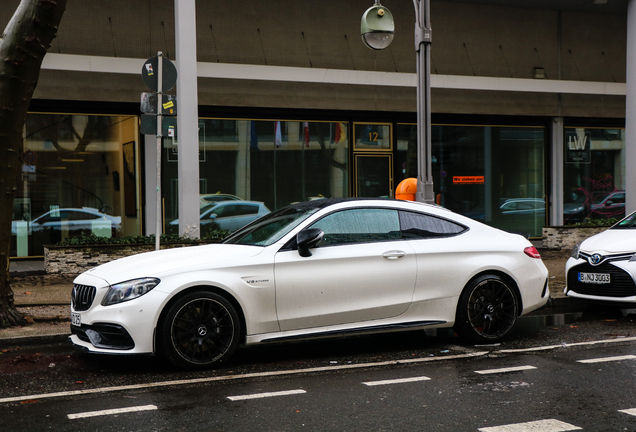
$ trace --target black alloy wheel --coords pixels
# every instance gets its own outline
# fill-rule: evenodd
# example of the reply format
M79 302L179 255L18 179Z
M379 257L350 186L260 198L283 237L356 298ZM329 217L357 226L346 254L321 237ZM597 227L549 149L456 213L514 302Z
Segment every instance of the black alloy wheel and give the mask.
M241 329L240 321L234 307L222 296L206 291L199 291L184 295L170 307L161 325L160 342L162 353L170 362L181 368L194 369L203 369L223 363L232 355L240 339Z
M497 275L483 275L470 282L460 297L456 318L455 329L459 335L474 342L481 343L490 343L502 340L508 334L515 324L519 309L517 297L514 290L507 281Z

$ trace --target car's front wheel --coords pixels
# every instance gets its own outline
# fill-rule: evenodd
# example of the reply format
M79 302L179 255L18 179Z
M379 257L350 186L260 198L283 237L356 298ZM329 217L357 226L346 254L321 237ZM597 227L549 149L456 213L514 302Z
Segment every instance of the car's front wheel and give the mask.
M241 325L237 312L230 302L220 295L205 291L197 291L182 296L169 308L159 326L159 348L164 357L178 367L190 369L204 369L223 363L232 355L238 344L241 332Z
M459 301L456 317L455 330L460 336L477 343L491 343L501 340L510 332L516 321L519 307L517 297L514 290L508 281L497 275L483 275L471 281L464 290Z

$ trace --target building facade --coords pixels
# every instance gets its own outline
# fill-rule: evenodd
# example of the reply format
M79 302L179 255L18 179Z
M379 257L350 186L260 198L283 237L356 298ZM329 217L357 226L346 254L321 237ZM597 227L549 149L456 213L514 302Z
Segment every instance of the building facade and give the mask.
M58 35L47 54L25 127L19 192L14 207L12 257L42 256L42 245L82 233L117 236L155 233L157 139L140 131L140 94L150 91L140 77L145 60L160 53L173 60L184 54L175 52L181 32L175 32L175 1L195 5L196 98L199 137L185 143L179 132L161 142L162 231L173 231L181 213L179 195L188 194L196 204L217 192L248 201L261 202L272 211L294 202L323 197L369 196L392 197L400 180L417 175L415 57L413 37L414 11L412 0L387 0L383 3L394 14L396 31L393 43L384 51L371 51L360 41L360 17L374 1L294 0L249 1L175 0L140 1L108 0L69 0ZM610 218L623 216L636 186L630 183L630 152L626 139L626 114L628 43L628 0L582 2L569 0L431 0L432 174L438 204L502 229L539 237L543 226L582 221L585 217ZM198 152L198 186L179 190L179 143ZM6 0L0 8L0 26L5 26L20 1ZM179 85L168 93L177 95L178 114L181 106Z

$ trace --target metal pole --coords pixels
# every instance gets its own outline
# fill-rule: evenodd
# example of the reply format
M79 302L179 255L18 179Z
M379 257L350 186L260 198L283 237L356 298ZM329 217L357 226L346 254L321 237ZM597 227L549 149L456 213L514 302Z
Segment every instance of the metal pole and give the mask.
M163 59L162 52L158 52L158 67L157 102L157 144L157 162L156 166L157 170L157 183L156 206L155 250L160 250L160 238L162 231L161 220L162 222L161 201L161 166L162 144L162 97L163 91L162 87L163 73L162 69Z
M415 46L417 58L417 145L418 169L416 201L430 203L435 203L432 176L432 167L431 156L432 152L431 121L431 101L430 68L431 29L430 24L430 0L413 0L416 18L415 29Z

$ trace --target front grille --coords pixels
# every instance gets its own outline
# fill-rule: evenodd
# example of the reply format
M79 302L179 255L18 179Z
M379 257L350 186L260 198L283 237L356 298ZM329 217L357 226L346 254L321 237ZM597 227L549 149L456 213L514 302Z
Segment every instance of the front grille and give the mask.
M126 350L133 349L135 345L133 340L129 333L122 326L114 324L98 323L92 325L83 325L79 327L71 325L71 332L76 335L81 341L89 342L97 348L103 348L121 350Z
M92 286L88 286L75 284L74 283L72 292L71 299L73 310L78 311L84 311L88 310L91 306L94 300L96 292L96 288Z
M569 291L574 291L580 294L609 297L625 297L636 296L636 285L630 274L622 269L606 262L600 265L593 266L586 262L570 269L567 275L567 286ZM578 282L578 272L593 273L603 273L610 274L610 284L595 284Z

